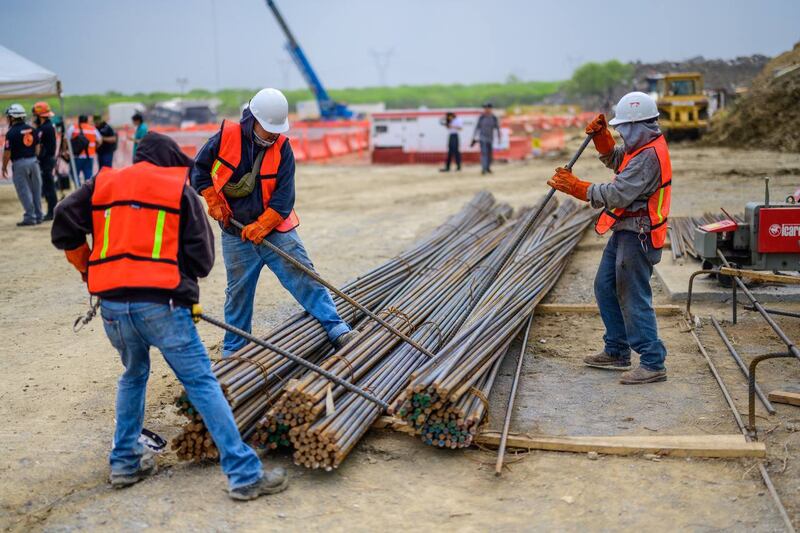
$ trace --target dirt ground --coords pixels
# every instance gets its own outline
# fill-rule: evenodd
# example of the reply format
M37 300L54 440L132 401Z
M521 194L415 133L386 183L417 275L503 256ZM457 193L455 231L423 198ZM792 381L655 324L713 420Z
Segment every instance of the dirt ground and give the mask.
M87 296L77 274L49 243L49 227L15 228L21 214L12 187L0 185L0 341L3 371L0 380L0 443L0 528L15 530L282 530L343 531L400 528L407 530L687 530L782 531L782 522L751 460L650 459L535 452L513 457L503 478L493 476L494 454L476 450L455 452L432 449L408 436L373 430L337 472L308 472L281 456L266 456L266 463L287 465L292 480L288 491L242 505L228 500L219 466L177 463L172 452L160 457L160 474L130 489L115 492L107 486L107 458L113 430L115 387L120 365L97 319L78 335L71 331L73 319L87 310ZM545 315L535 320L513 422L514 432L570 435L736 433L732 416L693 342L674 316L660 319L661 334L669 350L667 382L644 387L621 387L614 375L582 367L580 357L601 347L602 325L597 316ZM560 160L497 165L493 176L482 177L475 166L458 173L440 174L434 167L300 166L298 177L299 230L319 271L337 285L394 255L459 209L477 190L486 189L516 207L531 203L546 191L545 180ZM773 199L790 194L800 182L800 155L673 146L674 215L687 215L720 207L739 212L746 201L763 197L763 175L771 175ZM800 407L778 406L779 415L758 419L769 448L768 467L796 525L800 525ZM592 302L592 277L602 248L602 239L588 233L548 301ZM154 352L145 425L169 438L177 434L180 421L169 402L180 389L161 356ZM268 272L258 289L254 331L263 332L297 308ZM758 317L745 313L739 325L724 325L747 357L779 346ZM740 412L747 411L744 382L710 326L699 332L733 391ZM800 364L766 362L761 373L764 390L800 383ZM205 311L221 317L225 282L220 253L216 269L201 285ZM509 357L493 396L489 426L499 427L514 357ZM579 176L600 181L611 176L594 158L587 157L574 168ZM221 332L201 324L200 333L209 348L219 343ZM700 306L697 313L727 318L730 311L722 306ZM796 321L781 320L789 336L800 337ZM657 301L665 302L664 292L656 288Z

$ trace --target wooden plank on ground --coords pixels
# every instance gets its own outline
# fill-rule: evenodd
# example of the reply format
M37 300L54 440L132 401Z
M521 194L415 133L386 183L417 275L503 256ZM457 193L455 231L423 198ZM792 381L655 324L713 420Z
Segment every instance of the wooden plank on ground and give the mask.
M538 304L535 309L535 314L543 315L544 314L564 313L583 314L598 314L599 310L596 304L570 304L549 303L545 304ZM660 305L653 306L657 315L662 316L681 315L684 309L678 305L668 304Z
M414 431L404 420L396 418L392 416L381 416L370 426L374 429L391 429L396 431L413 435Z
M769 393L768 398L771 402L787 404L796 406L800 406L800 393L780 390L776 390Z
M768 272L757 271L737 269L726 267L720 267L719 272L724 275L744 277L757 281L792 284L800 284L800 276L781 275Z
M583 453L594 451L601 454L618 455L632 455L645 453L683 457L731 458L742 457L766 457L766 445L762 442L748 442L742 434L728 434L724 435L682 435L678 436L662 435L631 436L627 435L617 436L594 436L560 437L542 436L536 437L509 435L508 448L529 449ZM474 439L479 444L491 446L499 446L500 432L482 432Z

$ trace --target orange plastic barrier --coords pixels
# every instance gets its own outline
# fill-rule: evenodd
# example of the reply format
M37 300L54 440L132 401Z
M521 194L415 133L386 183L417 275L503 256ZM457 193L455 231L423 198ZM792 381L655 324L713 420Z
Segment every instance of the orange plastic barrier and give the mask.
M313 140L307 140L307 153L308 159L312 160L321 159L326 159L332 156L331 155L324 139L317 139Z
M322 137L331 156L340 156L351 152L344 134L326 134Z
M198 147L195 145L180 145L179 147L182 152L187 156L193 158L195 157L198 151Z

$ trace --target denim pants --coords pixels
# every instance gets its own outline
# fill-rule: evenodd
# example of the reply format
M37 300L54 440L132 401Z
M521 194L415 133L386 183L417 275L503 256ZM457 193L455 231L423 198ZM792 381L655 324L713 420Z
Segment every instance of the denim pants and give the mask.
M655 312L653 308L650 281L654 265L660 262L662 250L653 248L649 233L643 244L637 233L629 231L615 231L604 250L594 285L595 296L606 331L604 338L606 355L630 361L631 348L640 355L640 365L649 370L658 371L665 369L666 348L659 338Z
M109 153L97 153L98 169L105 167L112 167L113 163L114 151Z
M491 141L486 141L480 140L480 158L482 171L486 172L490 171L491 164L493 160L493 145Z
M23 158L12 162L13 183L19 200L23 208L23 221L27 223L37 223L42 221L43 217L41 206L41 189L42 185L40 171L37 159L33 157L29 158Z
M188 309L181 307L172 308L166 304L143 302L124 302L101 300L101 312L105 331L111 343L118 351L125 369L119 380L116 404L117 421L110 461L112 473L129 474L137 471L144 450L138 441L144 422L146 386L150 371L149 351L151 346L158 348L186 391L191 402L198 410L220 453L220 462L231 488L249 485L259 480L263 475L262 464L255 452L242 441L231 410L213 373L206 350L200 339Z
M325 287L264 246L257 245L250 241L242 241L241 237L222 231L222 251L227 274L226 298L224 312L226 322L251 333L254 299L258 280L263 267L267 266L275 275L283 286L307 312L316 318L324 328L331 341L350 330L349 326L340 318L330 295ZM314 269L296 229L288 232L273 231L267 235L266 240L278 247L308 267ZM223 343L223 357L230 356L246 344L246 340L230 332L226 332Z
M448 153L445 168L449 170L451 167L451 163L455 161L457 169L461 170L461 155L459 145L459 135L456 133L450 133L448 140Z
M80 179L81 173L83 176L83 182L87 181L93 176L94 160L90 157L76 157L74 161L75 165L76 173L73 177L73 181L78 189L82 183Z

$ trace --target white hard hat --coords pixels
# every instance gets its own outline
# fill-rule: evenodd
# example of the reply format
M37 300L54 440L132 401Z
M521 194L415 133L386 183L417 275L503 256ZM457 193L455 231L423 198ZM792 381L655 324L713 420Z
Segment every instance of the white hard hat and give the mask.
M6 115L12 118L26 118L26 112L24 108L21 104L16 103L10 105L5 111Z
M609 125L613 126L625 123L642 121L657 118L659 114L656 103L650 96L642 92L629 92L620 99L615 109L615 117L609 121Z
M267 131L273 133L283 133L289 130L288 111L288 104L287 100L282 92L276 89L270 88L264 88L254 95L249 104L251 112L261 126Z

